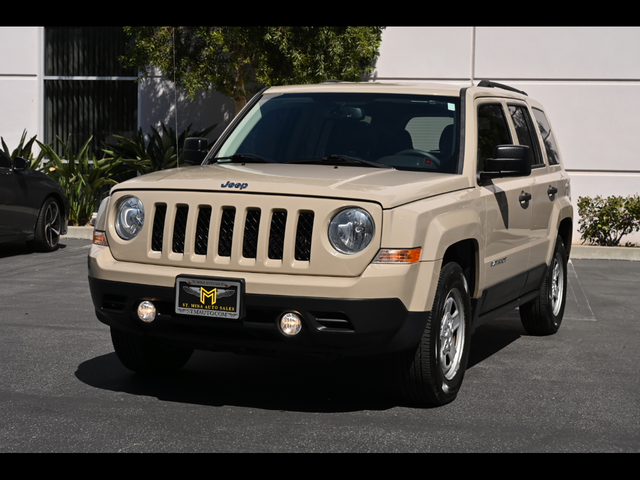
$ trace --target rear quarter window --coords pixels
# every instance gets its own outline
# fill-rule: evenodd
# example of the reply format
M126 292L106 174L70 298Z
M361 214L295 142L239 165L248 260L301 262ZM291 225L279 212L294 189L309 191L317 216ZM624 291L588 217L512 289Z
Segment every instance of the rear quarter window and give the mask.
M548 121L544 112L536 108L532 108L533 112L537 122L550 165L556 165L560 163L558 149Z

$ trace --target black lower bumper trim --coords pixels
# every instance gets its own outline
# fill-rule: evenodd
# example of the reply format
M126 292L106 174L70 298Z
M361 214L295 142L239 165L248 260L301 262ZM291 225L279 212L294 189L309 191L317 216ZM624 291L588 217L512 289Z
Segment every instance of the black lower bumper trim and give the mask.
M197 349L243 353L292 352L344 356L352 356L395 352L405 350L417 344L424 329L429 312L409 312L398 298L368 299L344 299L245 294L243 304L244 316L239 320L183 316L175 313L174 288L106 281L89 277L91 293L98 319L109 326L136 334L147 335L168 340ZM276 323L282 314L293 310L302 315L304 324L301 332L294 337L286 337L280 333ZM159 310L156 320L147 325L140 321L135 313L138 304L144 300L151 300Z

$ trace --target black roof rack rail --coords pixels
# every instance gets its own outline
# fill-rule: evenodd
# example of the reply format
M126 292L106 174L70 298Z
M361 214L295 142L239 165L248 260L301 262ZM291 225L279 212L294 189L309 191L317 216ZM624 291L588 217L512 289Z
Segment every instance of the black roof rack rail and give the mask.
M522 91L510 86L495 82L487 80L483 80L479 82L478 86L481 87L499 88L511 91L522 94L526 96L528 96L527 92Z

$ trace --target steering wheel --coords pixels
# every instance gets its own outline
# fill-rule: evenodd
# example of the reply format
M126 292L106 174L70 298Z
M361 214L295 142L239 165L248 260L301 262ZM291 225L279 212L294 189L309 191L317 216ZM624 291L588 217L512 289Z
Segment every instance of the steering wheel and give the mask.
M432 154L428 152L422 150L416 149L406 149L396 153L395 155L402 155L419 156L423 156L429 158L438 168L440 165L440 160Z

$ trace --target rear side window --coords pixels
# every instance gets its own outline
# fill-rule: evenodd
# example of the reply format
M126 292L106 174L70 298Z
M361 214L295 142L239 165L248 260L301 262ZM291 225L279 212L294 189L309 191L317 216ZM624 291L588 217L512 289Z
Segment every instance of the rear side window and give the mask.
M532 160L532 166L543 166L544 164L537 138L529 112L524 106L518 105L509 105L509 111L514 124L519 143L521 145L526 145L530 147L533 153Z
M500 104L483 104L478 107L478 169L483 171L486 158L493 158L495 147L499 145L512 144L511 137L503 108Z
M550 165L555 165L559 164L559 155L556 143L549 124L545 115L540 109L533 108L533 112L539 128Z

